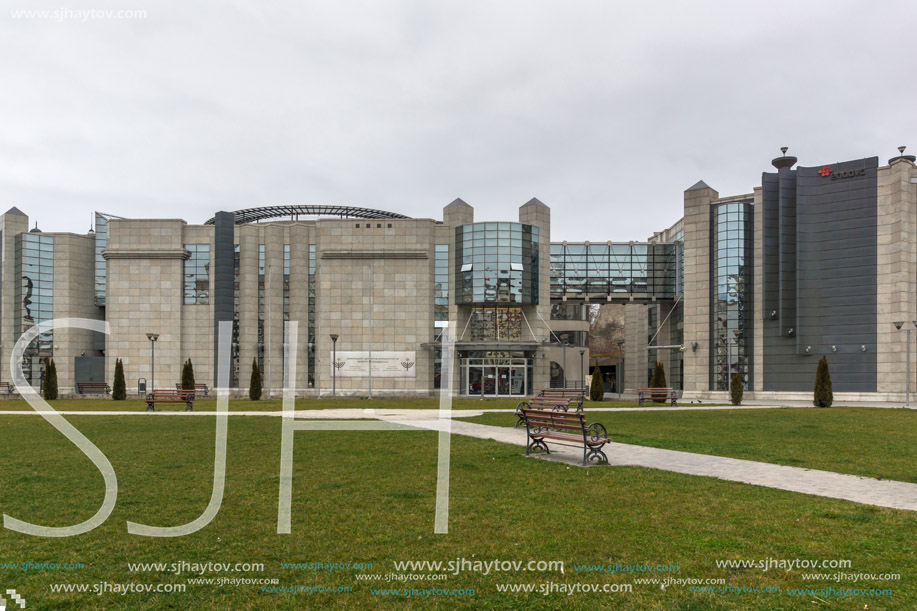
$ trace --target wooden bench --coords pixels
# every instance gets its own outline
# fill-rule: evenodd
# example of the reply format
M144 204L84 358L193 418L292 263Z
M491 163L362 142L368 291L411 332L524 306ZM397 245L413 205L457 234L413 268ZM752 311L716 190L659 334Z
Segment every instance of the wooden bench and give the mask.
M109 394L111 390L110 386L104 382L77 382L77 389L79 394Z
M572 398L561 398L536 396L526 399L518 404L516 410L517 421L514 427L518 428L524 425L524 418L522 414L522 409L529 409L551 411L568 411L570 406L574 404ZM581 403L576 410L578 413L582 411Z
M638 400L641 407L645 406L646 400L653 400L670 401L671 406L677 407L678 395L674 389L670 388L656 388L651 387L647 388L638 388Z
M195 384L195 388L194 390L195 396L203 396L205 397L209 395L209 387L205 384ZM182 390L181 384L175 384L176 390Z
M146 411L155 411L155 405L158 403L182 403L186 405L185 411L193 411L194 391L177 389L178 390L164 389L155 389L145 397L147 406Z
M585 389L573 388L549 388L547 389L543 389L539 394L539 396L552 398L569 398L578 403L579 407L577 411L581 411L586 393Z
M566 445L583 446L583 466L587 465L591 460L601 464L608 464L608 460L601 448L609 441L605 427L599 423L587 423L584 412L562 412L528 409L523 409L522 413L527 429L527 439L526 456L539 449L550 455L550 451L544 440L558 441Z
M0 382L0 393L5 393L10 395L15 391L15 387L9 382Z

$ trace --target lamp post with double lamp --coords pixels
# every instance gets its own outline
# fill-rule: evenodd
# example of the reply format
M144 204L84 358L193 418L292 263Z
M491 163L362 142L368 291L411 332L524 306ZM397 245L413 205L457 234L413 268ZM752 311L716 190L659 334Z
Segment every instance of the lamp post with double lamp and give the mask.
M906 330L906 399L905 406L909 406L910 392L910 347L911 329L909 326ZM895 327L900 331L906 323L902 321L900 322L894 322ZM912 324L917 328L917 321L912 321Z
M338 334L330 334L330 337L333 343L333 356L332 360L333 372L333 392L332 396L336 398L336 372L338 368L337 366L336 353L336 342L339 336Z
M616 367L616 384L620 401L622 399L623 373L623 350L624 340L617 340L618 352L618 363Z
M581 388L585 390L585 381L584 360L584 356L585 350L582 348L579 352L581 356L581 381L582 385Z
M155 342L159 339L159 334L151 333L146 333L147 337L151 343L151 390L155 390Z

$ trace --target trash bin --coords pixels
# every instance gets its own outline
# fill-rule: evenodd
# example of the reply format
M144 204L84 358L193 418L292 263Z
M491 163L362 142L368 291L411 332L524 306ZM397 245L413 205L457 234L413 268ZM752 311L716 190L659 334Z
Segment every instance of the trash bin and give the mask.
M138 395L144 396L147 391L147 380L144 378L138 378Z

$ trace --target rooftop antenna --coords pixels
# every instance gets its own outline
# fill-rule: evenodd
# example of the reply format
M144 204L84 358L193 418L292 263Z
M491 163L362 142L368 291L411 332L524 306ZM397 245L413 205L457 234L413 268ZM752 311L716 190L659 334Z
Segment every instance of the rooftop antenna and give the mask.
M95 233L93 228L94 214L90 212L90 227L88 233L89 235L93 235Z

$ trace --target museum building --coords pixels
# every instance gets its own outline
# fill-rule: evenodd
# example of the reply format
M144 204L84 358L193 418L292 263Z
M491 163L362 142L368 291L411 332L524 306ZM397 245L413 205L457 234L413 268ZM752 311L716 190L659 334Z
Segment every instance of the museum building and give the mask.
M12 346L32 326L56 318L87 318L108 321L110 334L66 327L43 331L27 348L21 363L27 379L38 388L47 358L54 358L62 395L76 394L77 382L112 381L115 359L122 359L129 389L175 387L185 360L192 360L197 381L215 386L216 330L221 322L232 323L231 387L245 394L254 362L261 370L266 394L280 396L286 354L296 349L295 383L298 396L429 396L441 387L443 334L453 333L455 352L452 386L457 397L526 396L550 386L581 386L590 374L588 310L594 305L623 305L624 334L613 357L613 377L626 393L647 385L654 362L664 363L670 384L689 398L724 398L731 374L743 376L747 398L810 398L819 357L828 357L835 393L846 399L903 399L909 372L913 389L917 367L908 367L907 329L917 329L917 173L914 157L901 152L882 167L876 157L802 167L784 152L749 193L723 196L701 180L684 192L683 217L643 242L551 242L550 208L535 198L520 207L517 220L476 222L474 208L458 198L442 209L441 220L354 207L290 205L221 212L198 226L179 219L133 219L97 212L88 233L44 233L16 206L0 216L0 380L9 378ZM287 321L299 322L295 341L287 335Z

